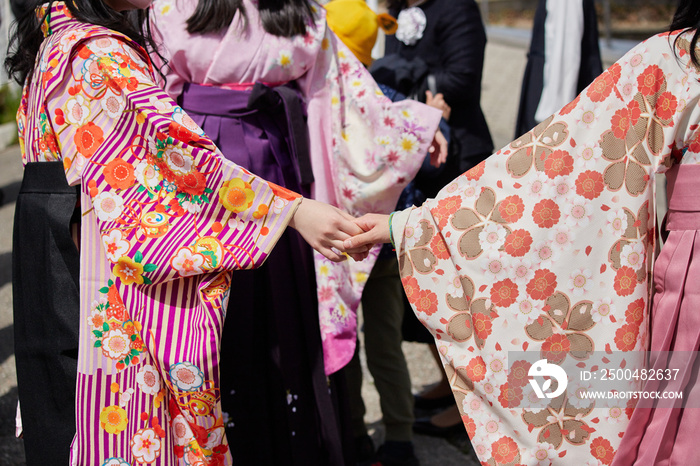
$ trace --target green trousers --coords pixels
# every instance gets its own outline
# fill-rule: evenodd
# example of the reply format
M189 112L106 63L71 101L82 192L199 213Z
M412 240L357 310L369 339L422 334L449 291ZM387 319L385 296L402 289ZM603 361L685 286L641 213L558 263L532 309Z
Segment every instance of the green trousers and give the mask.
M412 425L414 421L413 402L410 377L405 357L402 350L402 323L404 312L402 297L403 291L396 257L378 259L369 277L362 296L362 308L364 323L364 348L369 369L380 397L380 405L386 430L385 441L412 441ZM367 434L367 429L364 423L365 407L361 394L362 380L362 372L359 355L360 348L359 340L354 356L347 367L346 372L348 380L353 428L355 437Z

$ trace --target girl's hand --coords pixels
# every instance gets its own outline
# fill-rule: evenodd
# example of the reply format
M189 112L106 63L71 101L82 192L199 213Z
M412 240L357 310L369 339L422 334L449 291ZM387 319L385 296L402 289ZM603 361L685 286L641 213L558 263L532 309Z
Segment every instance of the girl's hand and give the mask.
M375 214L367 214L356 219L355 222L364 232L344 241L344 248L347 250L353 250L364 247L370 248L375 244L391 242L389 224L389 215Z
M343 262L347 257L341 253L346 252L356 260L361 260L367 257L370 247L364 246L344 248L343 241L364 231L355 223L355 218L337 208L327 204L310 199L304 198L289 223L292 228L296 229L311 247L333 262Z
M443 93L439 93L433 96L432 92L429 90L426 91L426 104L443 111L443 118L448 122L451 114L451 107L445 102Z

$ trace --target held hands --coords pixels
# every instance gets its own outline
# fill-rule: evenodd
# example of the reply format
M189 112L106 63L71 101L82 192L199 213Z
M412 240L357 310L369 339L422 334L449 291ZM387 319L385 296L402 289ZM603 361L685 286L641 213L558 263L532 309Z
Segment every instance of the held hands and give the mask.
M364 247L370 249L374 244L391 242L389 223L389 215L377 214L367 214L355 220L356 225L361 228L362 232L344 241L343 246L346 250L360 250Z
M448 148L448 144L446 139L440 130L438 129L431 145L429 148L430 158L430 162L432 166L437 167L441 165L446 162L447 158Z
M443 118L447 121L449 121L451 113L451 108L444 99L444 94L440 93L433 95L431 91L427 89L426 94L426 104L443 111Z
M297 230L309 245L328 259L334 262L342 262L347 258L341 253L346 251L354 260L362 260L366 258L372 245L363 244L357 247L344 247L344 241L355 235L362 234L364 230L357 225L355 218L337 208L327 204L310 199L304 198L289 223L291 227Z

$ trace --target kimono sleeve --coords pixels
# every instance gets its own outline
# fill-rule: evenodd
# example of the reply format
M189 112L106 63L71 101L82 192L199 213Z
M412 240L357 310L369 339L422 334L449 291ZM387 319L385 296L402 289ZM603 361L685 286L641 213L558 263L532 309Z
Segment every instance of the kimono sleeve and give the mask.
M324 20L319 19L310 39L321 43L314 63L298 83L307 101L308 123L314 181L312 194L315 199L335 205L354 215L372 212L389 212L393 210L402 190L416 174L427 152L439 124L441 111L409 100L393 103L384 96L364 66L328 28ZM374 255L362 262L346 261L339 264L330 262L318 253L314 254L317 286L319 291L319 310L326 374L333 373L347 364L354 353L356 337L356 315L365 282L375 262L377 249Z
M593 353L629 352L646 348L650 281L655 239L655 174L669 167L697 136L698 110L693 92L697 93L697 72L687 65L687 52L672 50L674 36L660 35L636 47L594 81L575 100L537 126L443 188L437 197L421 206L393 215L392 226L405 291L416 315L434 335L462 416L482 462L525 463L541 444L549 444L569 464L583 464L599 453L594 444L604 442L616 449L631 412L624 401L579 411L564 410L565 402L549 406L553 423L532 402L525 351L557 365L569 361L585 365ZM483 425L494 417L503 421L490 443L476 435L469 425ZM608 416L612 409L621 409L620 424L598 424L599 416Z
M101 36L87 39L73 47L73 59L66 73L70 73L48 100L69 182L80 183L91 204L83 206L83 212L93 211L106 254L113 265L113 273L125 283L148 284L216 270L253 268L261 264L286 226L297 205L299 196L265 181L223 158L213 144L184 112L154 83L150 70L139 51L118 37Z

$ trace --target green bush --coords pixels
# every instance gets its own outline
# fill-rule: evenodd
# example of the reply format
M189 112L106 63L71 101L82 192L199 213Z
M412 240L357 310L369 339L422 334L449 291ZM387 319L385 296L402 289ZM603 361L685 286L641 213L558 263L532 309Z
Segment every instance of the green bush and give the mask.
M14 122L17 110L19 106L21 98L21 89L11 85L7 84L0 86L0 124Z

